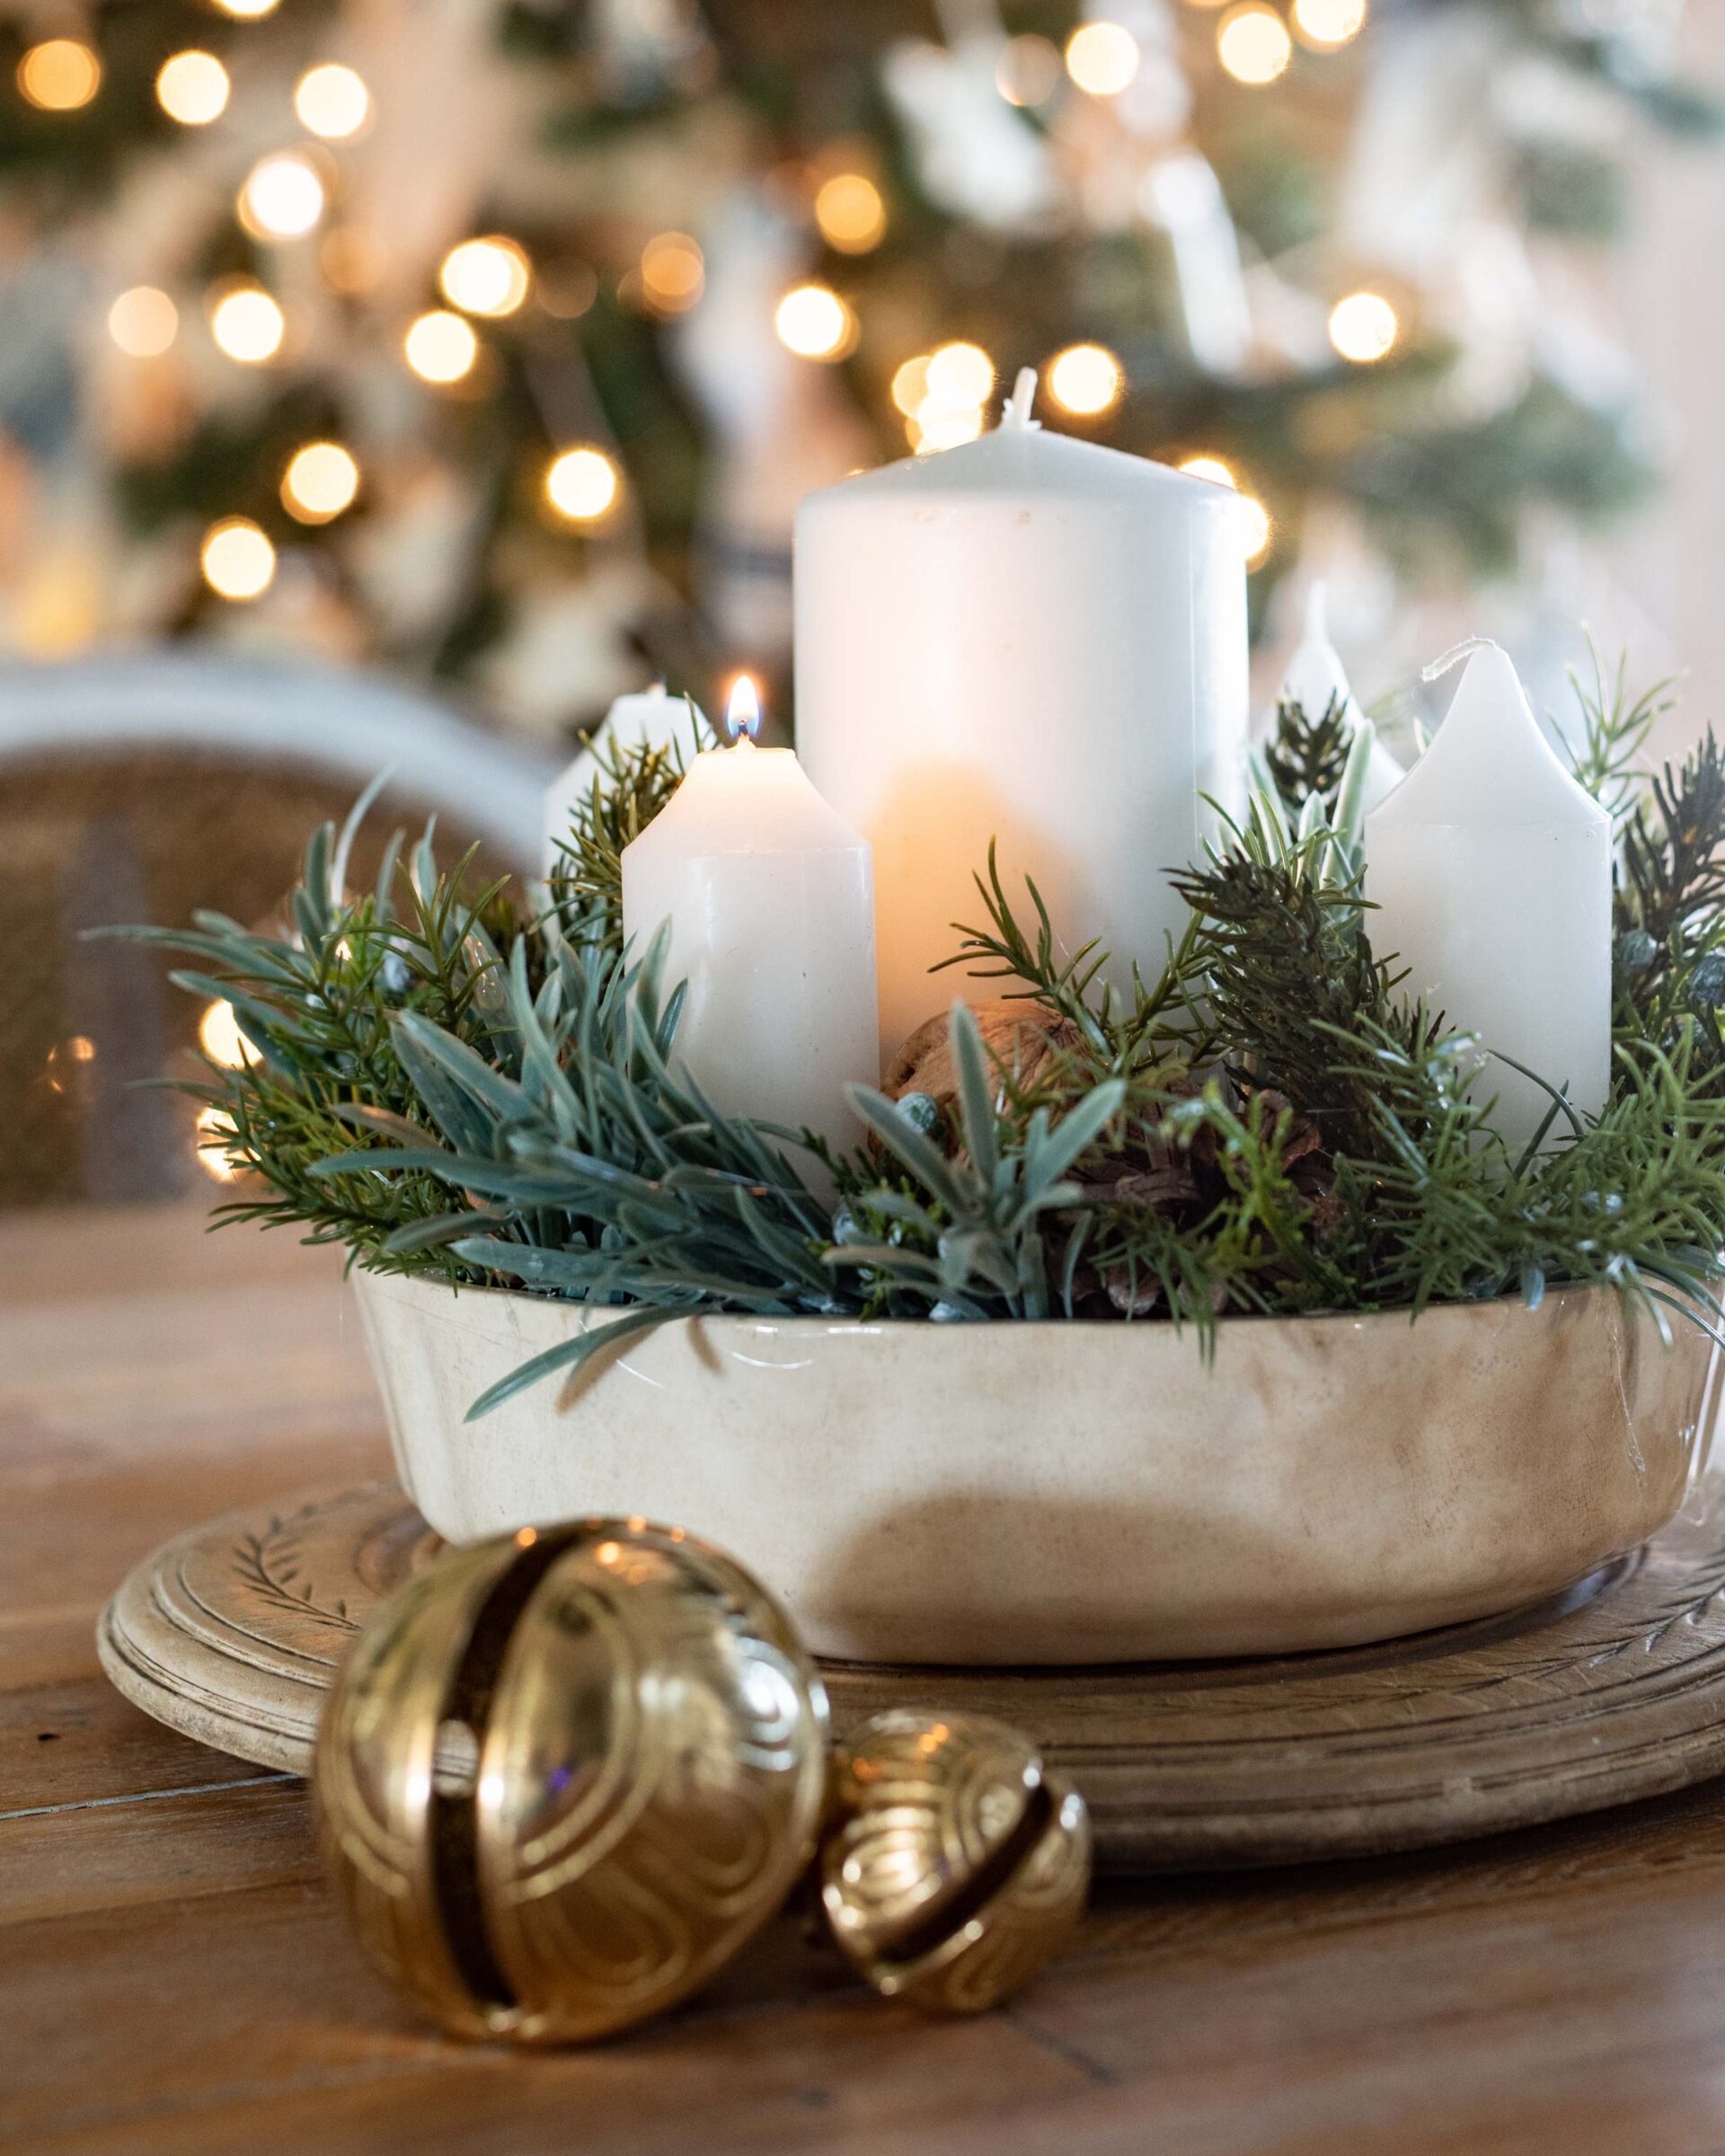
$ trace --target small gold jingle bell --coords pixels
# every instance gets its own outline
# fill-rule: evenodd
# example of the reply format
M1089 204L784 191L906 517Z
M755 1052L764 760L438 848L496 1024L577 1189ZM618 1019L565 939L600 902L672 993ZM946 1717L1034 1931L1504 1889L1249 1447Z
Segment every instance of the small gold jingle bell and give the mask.
M814 1852L826 1782L827 1704L819 1679L784 1615L741 1566L683 1531L599 1518L451 1551L376 1607L337 1679L321 1731L313 1781L326 1860L362 1944L374 1962L450 2031L550 2043L596 2037L660 2011L696 1989L777 1911Z
M974 2012L992 2007L1030 1980L1074 1931L1084 1911L1091 1874L1091 1833L1084 1799L1061 1779L1047 1772L1031 1740L1004 1724L979 1716L894 1710L874 1716L852 1735L836 1755L820 1863L823 1904L841 1951L883 1993L933 2011Z

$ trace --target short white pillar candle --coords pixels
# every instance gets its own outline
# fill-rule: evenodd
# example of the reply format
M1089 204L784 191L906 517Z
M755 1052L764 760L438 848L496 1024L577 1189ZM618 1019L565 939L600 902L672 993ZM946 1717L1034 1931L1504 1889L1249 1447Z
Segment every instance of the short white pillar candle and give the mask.
M1476 1083L1498 1097L1492 1123L1514 1152L1527 1145L1552 1109L1551 1092L1500 1059L1507 1056L1566 1094L1579 1115L1595 1117L1607 1101L1611 1060L1612 828L1608 813L1570 776L1538 727L1508 654L1493 644L1474 650L1449 710L1427 752L1365 825L1365 896L1378 908L1365 917L1375 953L1398 954L1409 971L1405 993L1424 997L1450 1029L1474 1032L1492 1056ZM1561 1143L1570 1127L1561 1113L1553 1119L1548 1142Z
M752 737L760 711L753 685L745 676L733 694L729 727L735 745L699 754L669 804L622 855L624 933L638 958L663 923L671 923L666 987L688 985L674 1053L714 1106L726 1112L812 1131L844 1149L861 1131L844 1095L847 1082L878 1082L873 905L870 848L818 793L792 750L757 747Z

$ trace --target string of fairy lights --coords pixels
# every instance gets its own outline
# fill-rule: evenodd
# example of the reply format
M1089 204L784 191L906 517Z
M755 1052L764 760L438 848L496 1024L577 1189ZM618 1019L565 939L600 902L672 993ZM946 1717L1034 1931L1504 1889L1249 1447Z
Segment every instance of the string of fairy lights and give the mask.
M314 243L323 275L337 293L367 288L376 243L339 220L339 149L362 138L374 116L373 89L351 66L322 58L298 76L290 98L298 138L260 156L238 185L233 209L241 227L263 249ZM515 238L496 232L464 238L443 259L438 278L439 301L399 325L399 362L432 392L460 393L484 359L485 331L535 300L555 315L579 314L592 296L552 289ZM1279 79L1300 46L1316 54L1338 53L1366 28L1370 0L1184 0L1193 13L1214 13L1216 61L1235 84L1261 88ZM1036 33L1009 38L999 53L995 84L1010 104L1037 108L1067 90L1104 102L1128 92L1145 61L1137 38L1120 22L1087 20L1060 46ZM999 377L995 358L978 344L962 340L905 357L890 376L889 393L911 450L924 455L977 437ZM298 357L291 312L258 276L217 278L202 296L203 324L217 354L237 367L269 370ZM619 461L598 441L559 445L538 476L539 498L548 520L582 531L603 526L623 505L628 482ZM297 445L283 462L279 495L288 516L306 527L332 524L359 502L367 477L350 445L322 437ZM787 351L813 365L840 364L857 348L860 326L853 302L833 284L814 278L795 283L776 300L772 328ZM817 172L809 209L821 239L838 255L864 256L887 237L890 211L877 180L862 170ZM204 582L219 598L242 605L268 592L278 570L276 543L253 517L220 517L202 534L197 552ZM669 230L651 236L620 282L620 295L662 318L698 306L706 278L702 247L692 234ZM103 70L93 45L62 35L31 45L17 65L19 94L43 112L75 112L101 94ZM1127 393L1126 368L1104 344L1080 340L1044 358L1044 392L1057 410L1084 422L1104 420ZM163 113L188 130L215 127L228 110L234 87L227 66L212 52L188 48L163 62L154 89ZM114 297L106 322L114 346L138 362L158 358L194 329L167 290L139 284ZM1391 353L1402 331L1395 306L1383 293L1364 288L1337 295L1328 316L1330 343L1344 361L1368 367ZM1243 475L1216 455L1192 454L1181 468L1240 491L1250 561L1262 561L1274 543L1271 519ZM280 0L211 0L242 23L273 13Z

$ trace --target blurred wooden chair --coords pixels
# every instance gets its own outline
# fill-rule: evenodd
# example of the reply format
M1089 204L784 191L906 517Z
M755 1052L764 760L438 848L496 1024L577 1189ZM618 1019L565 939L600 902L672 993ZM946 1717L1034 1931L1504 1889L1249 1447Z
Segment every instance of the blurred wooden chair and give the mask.
M201 1007L168 985L163 955L133 945L82 940L84 929L119 922L184 923L198 906L251 921L270 915L295 879L305 844L318 822L341 818L372 777L394 771L355 851L354 879L364 884L391 830L438 816L440 858L449 862L476 842L485 873L531 871L536 862L547 761L477 729L429 698L367 676L208 655L144 652L58 666L0 665L0 900L9 962L0 1009L0 1207L81 1200L112 1203L183 1195L206 1182L195 1150L192 1102L137 1082L188 1073Z

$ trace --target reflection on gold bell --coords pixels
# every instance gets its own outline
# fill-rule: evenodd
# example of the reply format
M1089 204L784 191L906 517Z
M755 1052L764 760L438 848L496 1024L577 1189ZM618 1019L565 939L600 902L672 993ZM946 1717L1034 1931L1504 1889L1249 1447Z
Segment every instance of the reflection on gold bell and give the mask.
M338 1678L323 1722L314 1787L326 1860L362 1943L376 1964L451 2031L547 2043L598 2037L658 2012L699 1987L777 1910L813 1853L823 1801L827 1710L821 1684L787 1620L744 1568L698 1539L635 1521L592 1520L452 1551L377 1606Z
M1083 1913L1090 1879L1092 1839L1084 1800L1064 1780L1046 1771L1031 1740L1004 1725L979 1716L896 1710L874 1716L850 1736L834 1761L828 1828L821 1853L822 1899L840 1949L883 1993L941 2012L979 2011L997 2003L1031 1977L1070 1935Z

